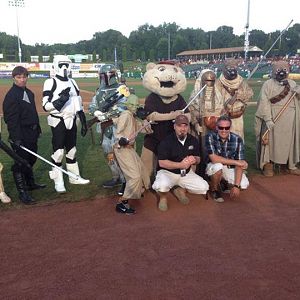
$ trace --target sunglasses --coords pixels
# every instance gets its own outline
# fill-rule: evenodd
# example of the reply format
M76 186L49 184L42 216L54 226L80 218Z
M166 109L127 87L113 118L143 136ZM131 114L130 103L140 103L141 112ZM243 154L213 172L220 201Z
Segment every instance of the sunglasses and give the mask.
M225 127L221 126L218 126L218 129L221 130L226 130L226 131L230 130L230 126Z

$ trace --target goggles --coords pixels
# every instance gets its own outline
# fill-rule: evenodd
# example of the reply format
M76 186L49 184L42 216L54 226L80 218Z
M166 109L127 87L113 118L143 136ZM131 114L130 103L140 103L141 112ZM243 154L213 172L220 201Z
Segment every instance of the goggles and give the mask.
M59 63L58 66L60 68L62 68L64 65L67 69L69 67L69 63L64 63L66 62L63 63Z

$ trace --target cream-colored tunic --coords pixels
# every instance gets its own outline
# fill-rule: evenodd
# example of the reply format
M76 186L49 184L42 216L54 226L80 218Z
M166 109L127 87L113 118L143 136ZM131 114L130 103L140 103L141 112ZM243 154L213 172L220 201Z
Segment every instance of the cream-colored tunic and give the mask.
M126 182L126 187L123 196L124 199L140 199L141 197L143 187L146 189L148 189L150 185L150 180L145 171L144 166L134 147L136 141L132 141L128 146L123 147L119 147L118 144L114 145L114 153L121 169L124 175ZM132 113L128 110L126 110L116 119L114 121L117 127L116 132L116 137L118 140L122 137L128 138L134 134L138 129L137 122Z
M286 102L290 99L291 95L293 94L291 90L297 85L293 80L288 80L291 89L287 96L275 104L270 103L270 99L280 94L280 93L284 88L279 82L273 79L269 79L263 85L260 94L258 106L255 116L255 129L257 145L258 149L257 154L258 154L257 161L260 168L262 169L265 164L270 162L281 164L285 164L289 161L288 166L292 170L300 160L300 130L299 107L299 95L296 95L277 121L274 127L269 134L269 141L268 145L261 145L260 136L262 121L274 120L277 115Z

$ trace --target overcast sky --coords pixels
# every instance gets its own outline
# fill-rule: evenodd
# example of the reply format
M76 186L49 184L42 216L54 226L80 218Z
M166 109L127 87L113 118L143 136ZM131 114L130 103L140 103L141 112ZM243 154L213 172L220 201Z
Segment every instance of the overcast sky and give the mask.
M76 0L24 0L25 6L17 10L9 5L9 0L0 0L0 31L12 35L17 35L17 13L19 22L19 36L23 43L30 45L37 43L53 44L58 43L75 43L79 41L92 39L94 33L114 29L128 37L131 31L137 30L139 26L147 23L156 27L161 24L174 22L182 28L200 28L206 31L216 30L219 26L226 25L234 28L234 34L241 35L246 25L248 0L184 0L179 4L174 0L154 0L150 1L142 0L111 0ZM284 29L293 18L293 24L300 23L300 0L287 0L283 1L265 0L250 0L250 15L249 30L260 29L267 33Z

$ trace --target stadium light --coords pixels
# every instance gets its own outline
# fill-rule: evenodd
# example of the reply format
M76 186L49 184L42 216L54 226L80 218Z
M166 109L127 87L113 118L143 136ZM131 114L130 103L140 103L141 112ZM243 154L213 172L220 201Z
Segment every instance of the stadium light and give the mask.
M18 9L20 7L24 7L25 5L25 0L9 0L8 2L9 6L11 6L15 7L16 11L17 30L18 46L18 50L19 62L23 61L22 60L22 55L20 42L19 31L19 26Z
M245 36L244 45L245 59L245 63L247 60L249 49L249 23L250 7L250 0L248 0L247 18L247 20L245 28Z
M171 53L170 48L170 31L168 34L168 59L169 61L171 56L170 53Z

